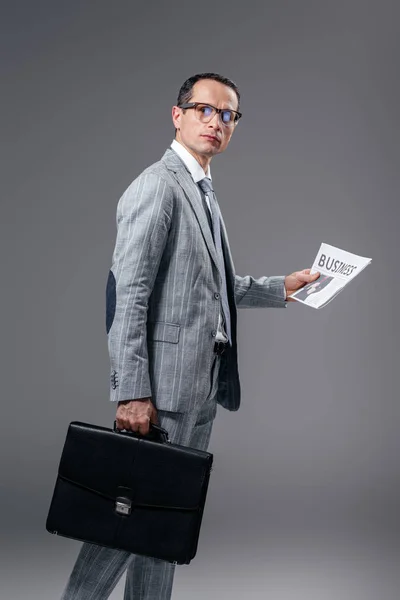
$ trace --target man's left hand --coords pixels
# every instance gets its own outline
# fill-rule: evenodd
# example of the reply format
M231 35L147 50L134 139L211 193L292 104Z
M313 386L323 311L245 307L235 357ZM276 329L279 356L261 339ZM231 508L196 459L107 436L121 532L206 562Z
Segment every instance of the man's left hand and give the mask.
M305 270L295 272L285 277L284 283L285 285L287 296L287 301L293 302L296 301L288 297L301 288L305 285L314 281L319 278L320 274L321 273L317 272L311 275L310 273L310 269L303 269Z

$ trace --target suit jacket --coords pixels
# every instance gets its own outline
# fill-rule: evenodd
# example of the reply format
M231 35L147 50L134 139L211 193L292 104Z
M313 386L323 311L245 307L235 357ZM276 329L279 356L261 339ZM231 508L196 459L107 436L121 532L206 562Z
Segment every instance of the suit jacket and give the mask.
M106 289L106 323L111 370L110 400L115 401L151 397L156 408L177 412L187 412L204 401L209 390L210 374L219 313L221 309L221 278L212 234L199 188L181 159L172 149L168 149L160 161L150 166L135 179L120 199L117 208L117 237ZM239 277L235 272L225 227L222 221L221 228L231 320L232 345L221 357L217 402L230 410L237 410L240 403L240 385L238 371L236 333L236 307L285 307L283 277Z

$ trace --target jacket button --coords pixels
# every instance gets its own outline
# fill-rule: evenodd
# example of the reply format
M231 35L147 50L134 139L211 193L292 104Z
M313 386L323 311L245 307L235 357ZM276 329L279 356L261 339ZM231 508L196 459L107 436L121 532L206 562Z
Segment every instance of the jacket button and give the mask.
M220 298L220 294L219 293L215 293L214 296L214 298L218 300Z
M212 330L211 335L213 336L211 337L216 337L217 333L217 331L216 330Z

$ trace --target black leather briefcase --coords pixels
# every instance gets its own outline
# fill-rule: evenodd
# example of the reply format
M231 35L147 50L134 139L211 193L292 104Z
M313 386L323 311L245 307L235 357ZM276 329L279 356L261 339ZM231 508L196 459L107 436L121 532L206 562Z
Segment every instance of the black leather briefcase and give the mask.
M58 474L46 524L46 528L49 532L92 543L161 559L178 564L188 564L196 554L199 534L213 457L210 453L170 443L166 431L158 427L152 427L150 436L142 436L135 434L77 422L72 422L69 427L60 462Z

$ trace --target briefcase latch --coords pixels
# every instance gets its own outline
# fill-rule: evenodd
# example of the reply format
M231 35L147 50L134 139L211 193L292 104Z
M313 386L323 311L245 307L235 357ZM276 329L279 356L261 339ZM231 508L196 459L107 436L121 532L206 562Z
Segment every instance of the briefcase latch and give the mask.
M118 514L127 516L131 514L132 508L132 502L130 498L120 496L116 498L115 506L115 510Z

